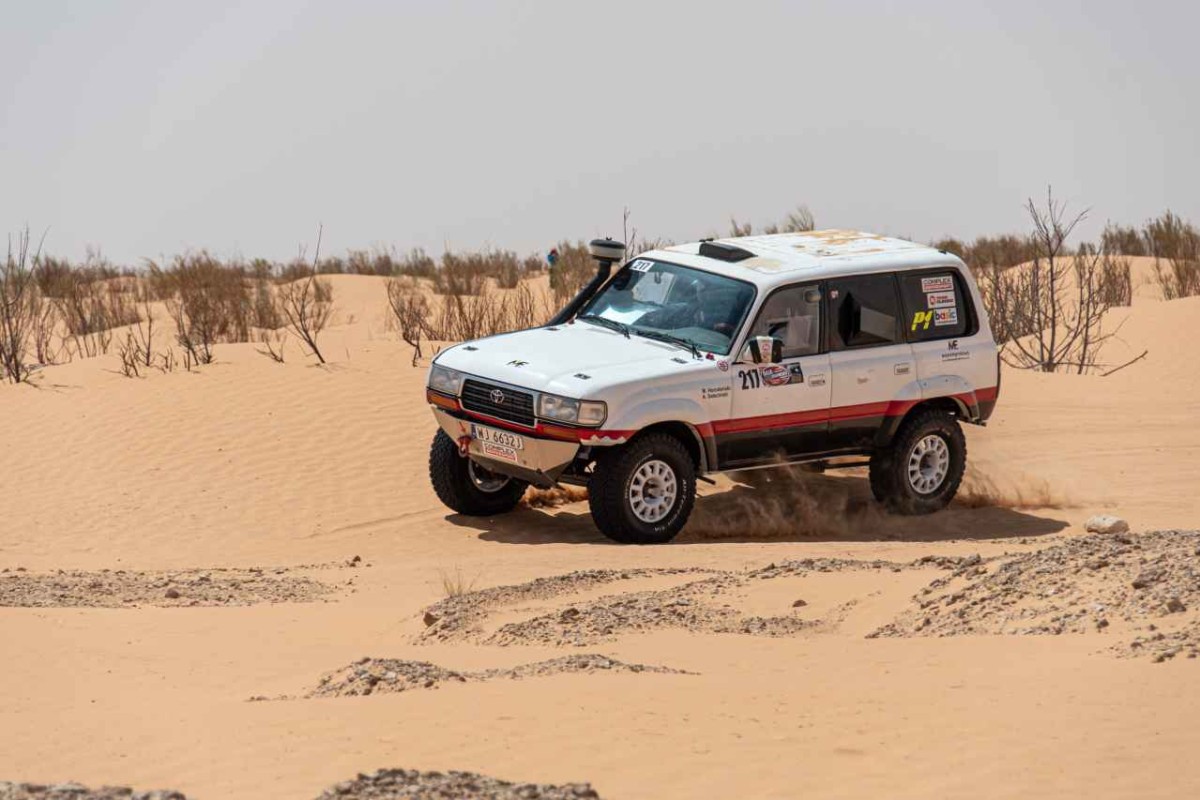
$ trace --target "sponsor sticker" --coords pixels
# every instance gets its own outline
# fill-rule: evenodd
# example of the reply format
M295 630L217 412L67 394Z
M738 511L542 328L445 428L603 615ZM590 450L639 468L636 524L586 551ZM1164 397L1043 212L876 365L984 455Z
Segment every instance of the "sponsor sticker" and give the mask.
M952 292L931 292L926 294L927 308L933 309L956 306L956 301L955 294Z
M779 386L788 384L791 379L791 374L789 370L786 366L778 364L769 364L761 367L761 371L763 380L767 385L774 386Z
M914 313L910 331L914 332L918 330L928 330L932 319L933 311L918 311Z
M483 441L482 446L483 453L490 457L510 461L516 463L518 459L517 456L517 451L511 448L498 445Z
M648 272L653 266L654 262L650 260L639 259L635 261L630 265L630 269L637 272Z
M727 372L730 367L729 361L724 359L719 361L717 365L719 370L723 372Z
M969 359L971 355L969 351L949 351L941 354L941 360L945 362Z
M922 278L921 283L922 291L926 293L953 291L953 278L949 276Z
M802 365L797 363L788 366L789 378L789 382L803 384L805 381Z
M957 307L943 308L935 309L934 314L934 326L948 326L957 325L958 321Z

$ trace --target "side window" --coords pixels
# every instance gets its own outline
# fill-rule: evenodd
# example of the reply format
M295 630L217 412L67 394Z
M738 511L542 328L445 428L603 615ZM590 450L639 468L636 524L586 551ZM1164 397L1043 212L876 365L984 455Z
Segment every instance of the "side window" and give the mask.
M816 285L783 288L772 293L764 303L750 331L750 336L770 336L783 341L783 359L815 354L820 351L820 333L821 293Z
M831 349L835 350L893 344L903 340L900 323L900 312L893 275L869 275L831 280L828 285L830 336Z
M952 270L900 276L901 293L904 309L905 327L910 341L924 341L936 339L959 337L965 335L969 325L970 311L964 297L961 284Z

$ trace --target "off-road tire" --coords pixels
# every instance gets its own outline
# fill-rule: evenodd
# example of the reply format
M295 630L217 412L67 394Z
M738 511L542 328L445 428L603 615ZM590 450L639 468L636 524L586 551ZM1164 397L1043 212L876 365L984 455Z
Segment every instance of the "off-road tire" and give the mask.
M871 490L875 498L894 513L916 515L932 513L946 507L956 494L964 473L967 453L965 438L957 419L945 410L929 409L917 413L903 422L888 447L878 449L871 458L869 473ZM949 465L947 474L937 489L927 494L918 493L910 481L908 471L909 457L918 443L930 435L936 435L944 441L949 451Z
M510 511L517 506L528 486L527 482L512 478L500 489L490 492L481 490L472 479L468 459L460 455L455 441L443 431L439 430L432 441L429 459L429 473L432 485L439 499L450 509L458 513L470 516L492 516Z
M676 437L657 433L637 437L627 444L602 454L598 460L588 486L589 503L594 522L605 536L617 542L632 544L658 544L668 542L683 528L694 506L696 491L695 466L689 453ZM641 467L653 461L662 461L673 471L676 484L675 502L662 518L653 522L644 521L635 514L630 499L630 487L635 475Z

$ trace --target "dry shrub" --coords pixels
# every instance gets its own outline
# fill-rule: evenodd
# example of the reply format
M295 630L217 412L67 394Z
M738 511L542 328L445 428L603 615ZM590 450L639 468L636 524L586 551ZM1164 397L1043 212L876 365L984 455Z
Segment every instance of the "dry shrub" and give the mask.
M979 284L996 340L1004 345L1001 356L1009 366L1046 372L1066 370L1082 374L1096 368L1103 344L1117 332L1102 330L1103 317L1114 304L1128 305L1132 293L1128 260L1084 243L1072 253L1066 243L1075 227L1085 218L1086 212L1067 217L1065 207L1048 191L1044 208L1029 200L1026 207L1034 229L1029 239L1033 260L1019 268L1005 271L995 267L980 273Z
M565 485L546 489L530 486L522 499L522 503L529 508L556 508L571 503L582 502L588 499L587 488Z
M478 578L466 578L460 567L455 566L453 573L445 570L438 570L444 596L448 598L459 597L474 591Z
M33 372L28 360L29 349L35 338L35 331L44 312L42 295L36 279L38 257L36 253L31 254L29 232L27 228L17 236L15 246L10 236L6 257L0 268L0 368L7 379L14 383L26 382Z
M506 311L502 300L486 284L474 295L449 294L443 297L440 310L433 332L433 338L445 341L462 341L475 339L490 335L505 329Z
M421 343L422 337L428 335L429 321L431 309L429 300L412 278L393 278L388 281L387 287L389 307L392 312L391 320L398 330L403 341L413 348L412 366L416 366L418 360L423 356Z
M1130 226L1123 226L1109 222L1101 234L1100 248L1109 253L1135 257L1149 255L1146 244L1137 228Z
M1200 295L1200 232L1190 223L1168 211L1160 217L1148 222L1143 229L1143 234L1149 254L1155 258L1155 278L1167 300Z
M1113 251L1102 251L1102 256L1096 276L1098 297L1101 303L1106 307L1126 307L1132 305L1132 279L1129 258L1118 255L1112 255Z
M432 273L434 291L439 294L455 296L479 294L487 286L489 279L501 288L515 288L524 275L541 268L537 258L520 259L513 251L499 250L486 250L473 253L457 253L448 251L443 255L440 266Z
M571 243L564 241L555 246L559 256L550 270L550 283L555 303L560 307L576 295L591 279L596 273L596 263L591 257L584 242Z
M278 289L279 309L288 329L302 341L322 365L326 363L318 345L318 337L329 321L332 311L332 288L327 281L318 279L315 268L307 277L284 284Z
M175 326L176 340L188 355L190 361L199 364L211 363L213 359L212 345L223 342L249 342L255 306L243 266L237 263L226 265L204 251L192 254L176 256L171 265L164 269L150 262L151 282L156 296L165 301L168 312Z
M55 286L56 295L53 299L57 314L74 348L74 355L81 357L94 357L108 352L112 338L112 329L134 324L143 320L138 308L138 286L135 278L100 278L101 272L83 268L58 276Z
M123 341L118 345L118 355L122 374L128 377L140 377L142 371L154 365L155 355L153 350L154 334L154 318L148 289L142 287L139 292L140 311L137 323L127 331Z
M787 215L783 221L779 223L769 224L762 229L761 233L765 235L804 232L815 230L815 220L811 211L806 206L801 205ZM739 223L735 217L730 219L730 237L737 237L750 236L754 234L753 224L747 223Z

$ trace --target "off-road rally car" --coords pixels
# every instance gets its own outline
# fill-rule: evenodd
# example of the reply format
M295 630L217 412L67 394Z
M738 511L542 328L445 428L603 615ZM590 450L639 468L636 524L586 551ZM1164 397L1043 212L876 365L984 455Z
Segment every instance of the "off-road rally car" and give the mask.
M994 410L999 388L999 359L976 284L965 264L954 255L912 242L857 232L835 230L700 241L642 253L624 263L622 243L595 239L589 248L599 267L593 280L547 325L459 344L440 353L431 367L426 395L440 428L433 440L429 463L431 482L444 505L461 514L492 516L515 508L527 486L586 485L593 521L606 536L623 543L666 543L682 529L694 506L697 481L712 473L802 463L824 468L868 465L873 496L896 513L931 513L951 502L963 475L967 450L960 422L983 425Z

